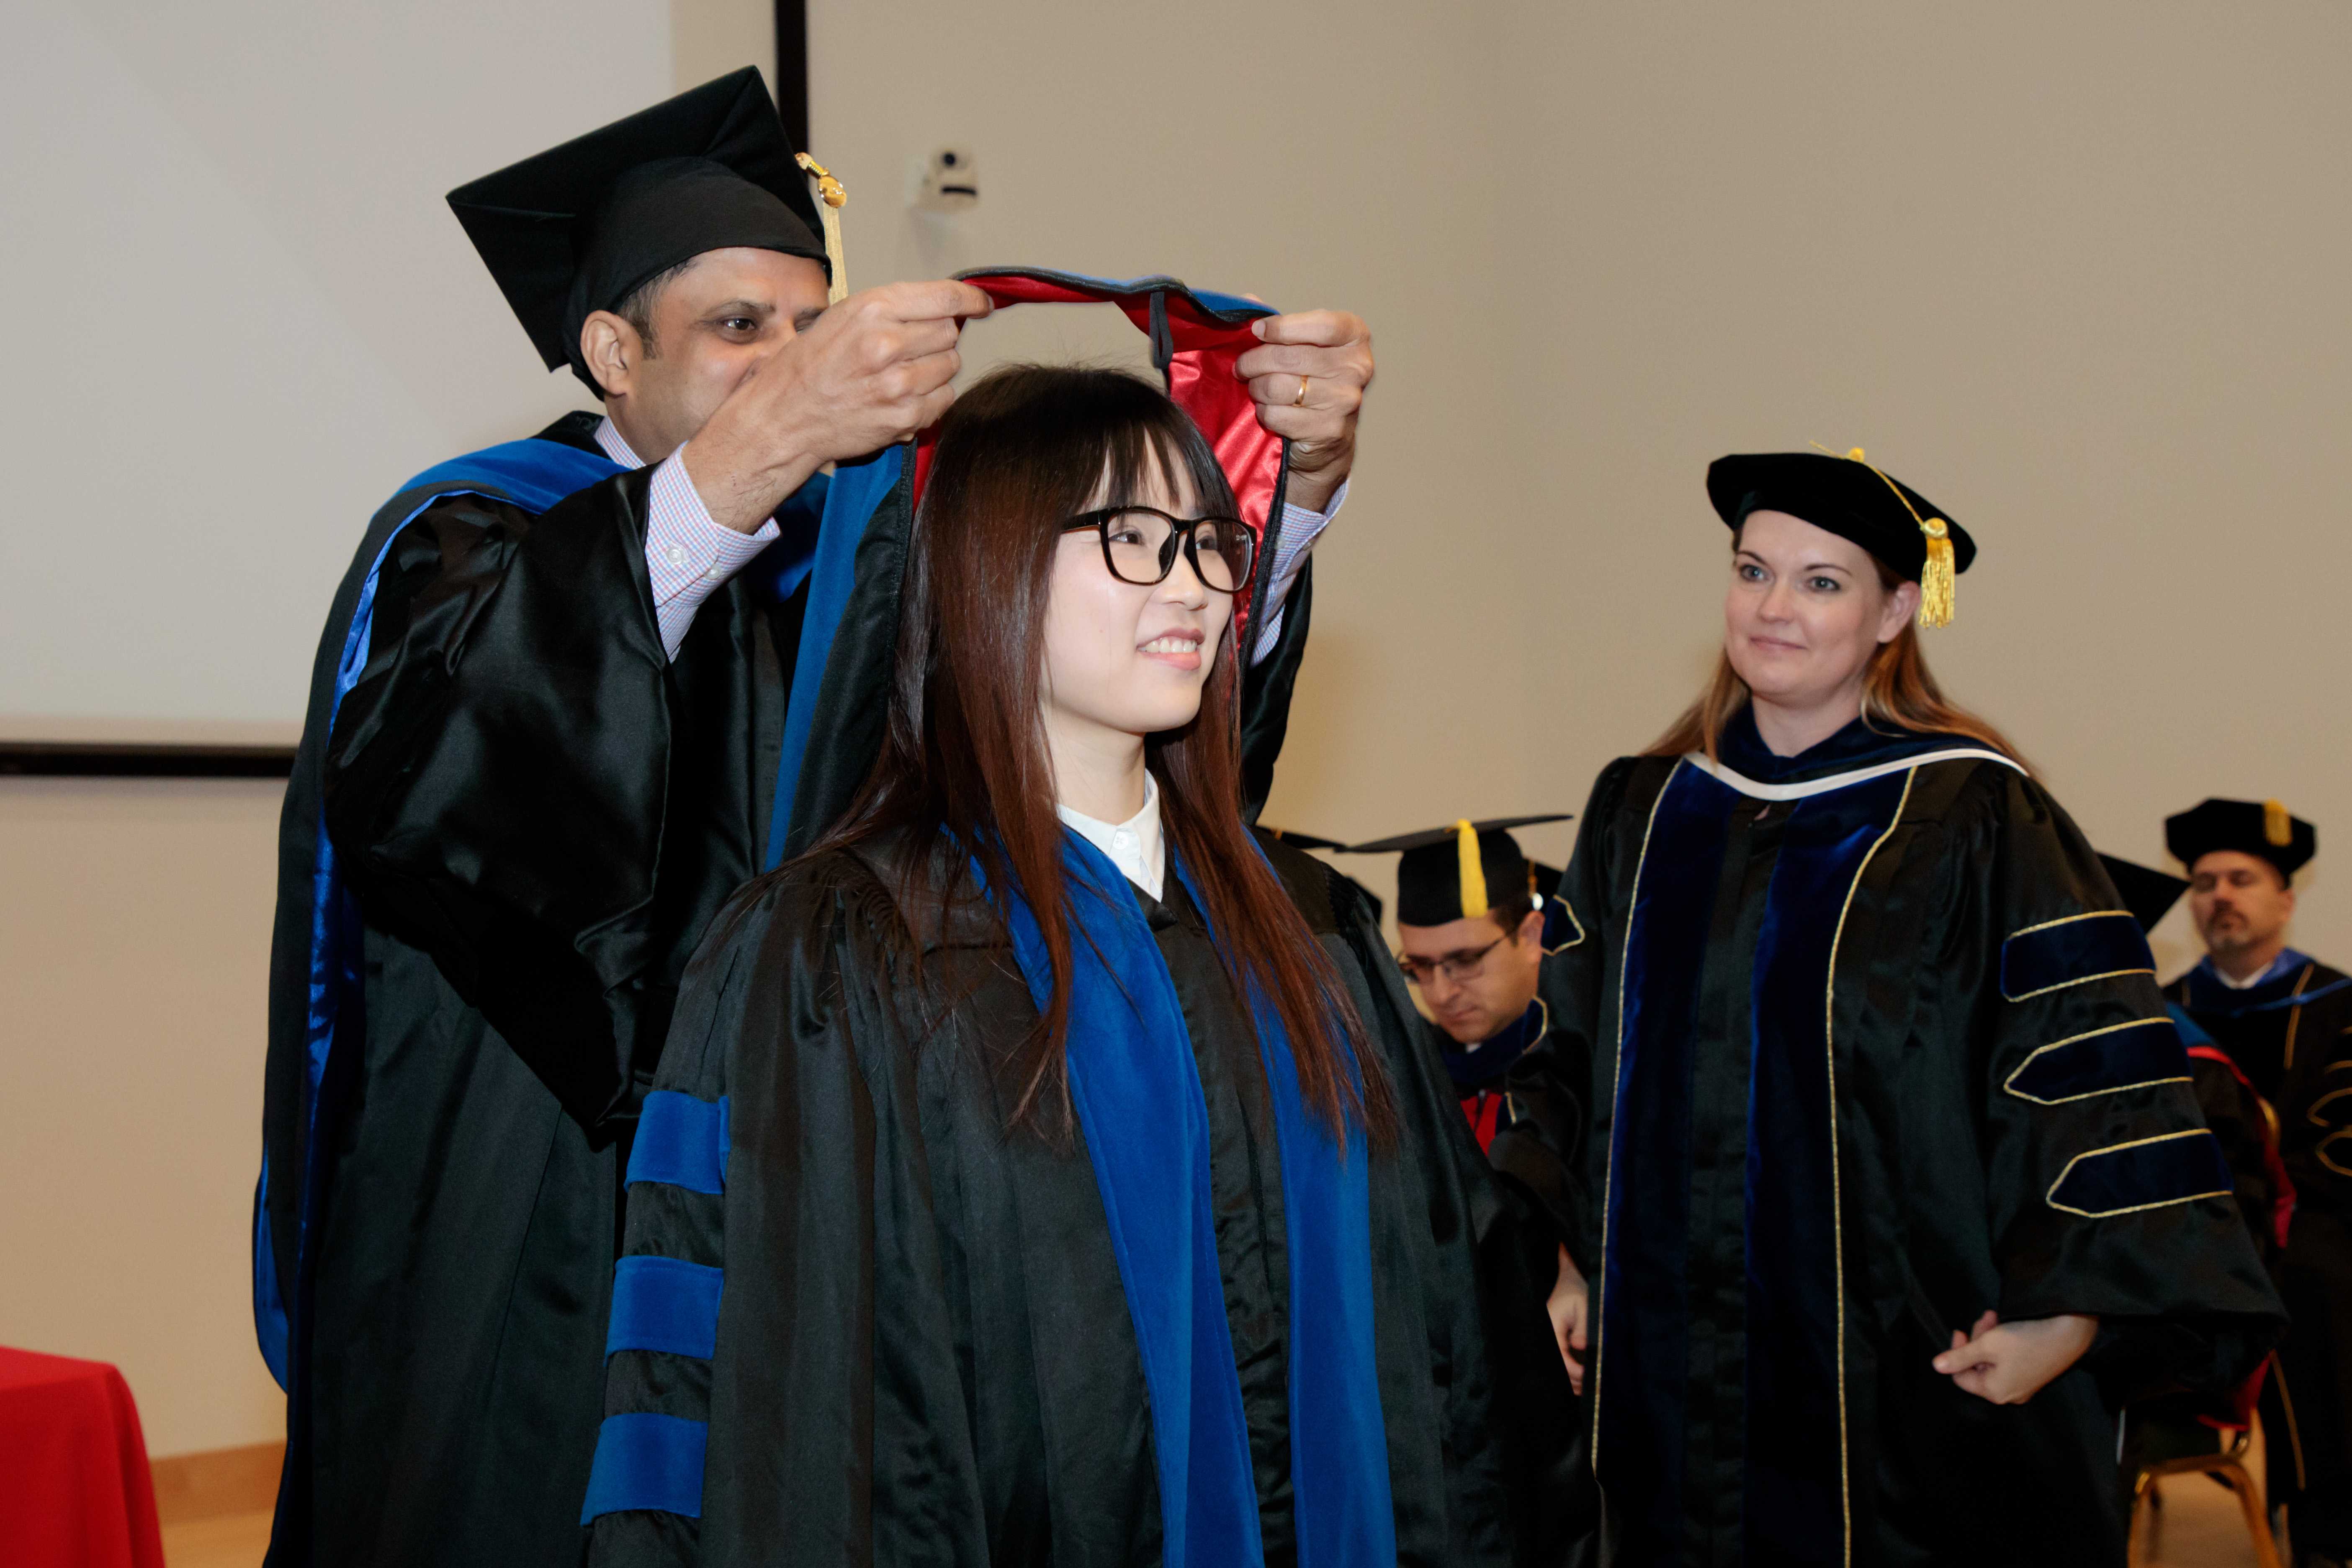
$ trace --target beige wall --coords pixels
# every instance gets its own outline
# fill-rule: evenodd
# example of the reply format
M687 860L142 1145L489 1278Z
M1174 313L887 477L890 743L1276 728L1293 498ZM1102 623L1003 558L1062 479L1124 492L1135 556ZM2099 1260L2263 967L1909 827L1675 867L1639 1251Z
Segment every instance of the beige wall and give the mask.
M2103 847L2158 861L2161 816L2210 793L2283 796L2347 851L2352 775L2330 697L2352 645L2339 605L2352 554L2331 467L2352 414L2351 209L2337 197L2352 107L2337 86L2352 16L2336 5L1893 7L1869 3L1726 7L1196 4L1177 19L1146 7L822 3L814 7L813 148L850 184L849 267L856 283L1017 260L1122 275L1157 269L1293 305L1343 302L1374 321L1381 363L1355 496L1322 554L1316 631L1270 821L1346 837L1490 813L1579 808L1595 770L1658 731L1707 668L1724 542L1700 489L1705 462L1726 450L1861 444L1969 526L1986 552L1931 652L1955 694L2007 725ZM247 1326L245 1229L256 1155L273 788L238 784L0 784L0 1341L121 1362L161 1453L259 1439L278 1419ZM404 398L385 469L410 468L420 432L507 436L567 398L535 374L488 285L469 271L464 299L371 350ZM767 8L750 0L677 0L658 84L768 58ZM120 3L79 6L224 158L251 139L231 107L192 100ZM1132 353L1127 330L1032 307L974 330L971 354ZM565 102L551 64L512 44L493 61L548 101L495 132L503 158L578 130L596 113ZM923 154L950 141L978 152L982 205L953 218L909 208ZM316 236L295 236L290 258L368 334L362 296L405 288L398 266L351 272ZM2305 945L2352 960L2352 900L2331 892L2326 856L2306 880ZM488 166L436 115L401 200ZM520 362L509 392L478 378L434 405L437 341ZM244 199L282 214L314 174L298 149L244 169ZM436 5L434 27L510 29L523 0L484 10ZM238 538L240 499L218 495L189 520ZM435 248L426 271L436 302L464 267ZM2178 915L2158 944L2168 970L2190 957ZM380 133L369 168L409 156L403 134ZM1546 829L1529 847L1563 856L1572 829ZM636 39L646 19L617 2L605 8ZM358 505L317 525L348 541Z
M1525 718L1528 764L1569 805L1606 757L1645 742L1695 687L1713 631L1724 538L1703 498L1703 466L1722 451L1859 445L1950 510L1984 549L1959 588L1958 623L1927 637L1948 689L2010 730L2101 848L2164 866L2160 818L2209 795L2281 798L2323 828L2297 935L2314 952L2352 963L2352 746L2334 710L2352 653L2352 531L2343 528L2336 464L2352 428L2352 301L2341 264L2352 237L2339 172L2352 121L2337 66L2352 49L2352 12L2330 4L2221 9L2200 5L1892 6L1859 1L1761 7L1538 6L1516 41L1519 145L1535 155L1525 196L1507 218L1534 308L1514 374L1524 435L1521 599L1544 629ZM2167 972L2192 957L2184 913L2158 936Z
M924 4L815 5L813 140L852 185L850 268L859 281L1022 260L1124 275L1156 269L1288 305L1344 302L1373 321L1381 360L1355 493L1320 559L1315 637L1268 821L1338 837L1371 837L1468 816L1578 809L1599 766L1654 736L1703 680L1717 635L1726 539L1702 492L1705 464L1724 451L1863 446L1969 526L1985 552L1930 653L1951 691L2008 728L2102 848L2163 865L2160 817L2210 794L2279 797L2352 845L2352 754L2329 700L2352 646L2341 603L2352 561L2333 464L2352 420L2352 205L2338 199L2352 102L2339 89L2352 13L2318 4L2226 11L2195 4L1893 7L1869 0L1748 7L1523 4L1444 8L1204 1L1174 23L1142 7ZM943 218L906 207L925 151L950 141L975 149L984 194L975 213ZM2307 875L2301 941L2352 961L2352 900L2332 895L2326 857ZM1023 353L1052 331L1007 320L973 329L975 356L1004 335ZM2193 956L2182 913L2157 937L2168 970ZM1530 832L1532 851L1564 856L1572 826ZM1385 889L1391 868L1358 858L1348 868Z
M282 1402L253 1344L247 1225L259 1156L259 1096L278 784L265 781L59 781L0 779L0 1053L6 1086L0 1110L0 1343L118 1363L138 1400L151 1451L166 1454L259 1441L280 1434Z

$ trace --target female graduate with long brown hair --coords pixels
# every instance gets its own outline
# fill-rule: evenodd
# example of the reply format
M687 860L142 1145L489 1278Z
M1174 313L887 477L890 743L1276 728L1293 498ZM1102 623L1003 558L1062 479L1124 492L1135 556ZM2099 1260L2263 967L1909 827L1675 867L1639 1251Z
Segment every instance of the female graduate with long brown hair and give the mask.
M1376 1565L1535 1561L1571 1521L1547 1481L1541 1411L1559 1409L1567 1388L1480 1158L1409 1025L1413 1014L1365 911L1318 861L1253 836L1241 818L1235 727L1235 608L1256 546L1202 432L1157 389L1114 372L1029 367L996 372L960 398L942 427L911 542L884 750L850 811L809 854L740 894L695 961L633 1160L627 1238L615 1291L605 1423L588 1506L596 1563L715 1561Z
M1594 787L1562 891L1584 935L1546 968L1553 1034L1516 1081L1560 1169L1567 1251L1554 1311L1591 1410L1591 1461L1604 1501L1603 1561L1645 1564L2122 1563L2115 1415L2122 1401L2176 1381L2220 1389L2252 1367L2276 1330L2279 1310L2232 1205L2231 1173L2201 1119L2145 942L2080 833L1996 728L1948 702L1927 667L1918 626L1945 625L1975 543L1944 512L1856 453L1732 456L1712 465L1707 491L1732 540L1722 659L1709 689L1646 752L1611 763Z

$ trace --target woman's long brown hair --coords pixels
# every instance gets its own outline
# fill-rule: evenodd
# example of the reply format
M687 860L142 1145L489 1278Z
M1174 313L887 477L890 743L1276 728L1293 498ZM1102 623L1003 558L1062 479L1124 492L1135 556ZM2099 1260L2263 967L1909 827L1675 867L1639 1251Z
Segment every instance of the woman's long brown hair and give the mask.
M1928 668L1916 624L1906 622L1895 637L1875 648L1864 678L1862 717L1874 727L1969 738L2026 765L2021 754L1991 723L1947 700ZM1706 689L1642 755L1673 757L1698 751L1714 762L1724 728L1753 698L1726 653L1719 653L1716 671ZM1904 580L1873 557L1882 591L1894 593ZM1733 546L1738 550L1738 533L1735 530Z
M1050 1002L1024 1046L1017 1121L1066 1135L1071 1125L1066 1047L1073 942L1055 793L1040 714L1045 616L1062 521L1090 506L1143 500L1150 476L1187 477L1203 514L1235 515L1232 489L1197 426L1159 390L1128 374L1098 369L1022 365L995 370L961 395L943 422L911 538L884 747L856 801L812 855L898 831L909 832L908 889L946 838L950 900L972 890L967 855L977 854L999 912L1016 886L1035 915L1054 971ZM1391 1094L1337 971L1246 831L1241 816L1235 632L1229 619L1192 722L1145 739L1146 763L1158 780L1167 836L1191 873L1236 991L1270 997L1288 1037L1305 1102L1337 1135L1353 1122L1383 1138L1393 1119Z

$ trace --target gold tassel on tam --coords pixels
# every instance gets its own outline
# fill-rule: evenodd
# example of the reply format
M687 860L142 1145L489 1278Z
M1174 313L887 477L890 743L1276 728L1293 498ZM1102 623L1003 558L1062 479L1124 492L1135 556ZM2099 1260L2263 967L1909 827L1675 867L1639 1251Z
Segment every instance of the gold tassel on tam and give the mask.
M1458 819L1454 826L1458 838L1458 855L1463 919L1475 918L1488 913L1487 891L1476 832L1469 819Z
M2284 847L2291 843L2293 838L2291 816L2284 805L2276 799L2268 799L2263 803L2264 837L2271 846Z
M1957 564L1948 522L1939 517L1922 519L1900 486L1867 461L1864 447L1850 448L1847 458L1872 469L1898 499L1926 536L1926 552L1919 581L1921 595L1916 621L1923 629L1948 626L1955 616ZM1825 452L1831 451L1815 441L1813 445Z
M1955 554L1946 521L1939 518L1930 518L1921 525L1927 537L1921 579L1921 599L1916 620L1922 627L1939 627L1949 625L1953 617L1956 585Z
M796 153L797 164L817 178L821 218L831 278L828 304L840 302L848 293L845 257L838 212L846 203L846 190L834 175L805 153Z

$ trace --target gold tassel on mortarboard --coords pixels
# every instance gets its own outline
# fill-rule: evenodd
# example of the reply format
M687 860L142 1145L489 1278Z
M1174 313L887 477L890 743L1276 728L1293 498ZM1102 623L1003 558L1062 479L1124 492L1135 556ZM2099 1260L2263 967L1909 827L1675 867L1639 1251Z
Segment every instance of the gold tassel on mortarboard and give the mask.
M840 226L839 210L846 204L845 189L831 173L804 152L795 155L799 166L816 177L821 203L820 213L831 278L827 303L839 303L847 294L845 262Z
M2263 804L2264 838L2272 847L2285 847L2293 841L2292 818L2286 807L2277 799L2267 799Z
M1457 835L1462 919L1475 918L1488 913L1487 891L1476 830L1468 819L1458 819L1454 827Z

